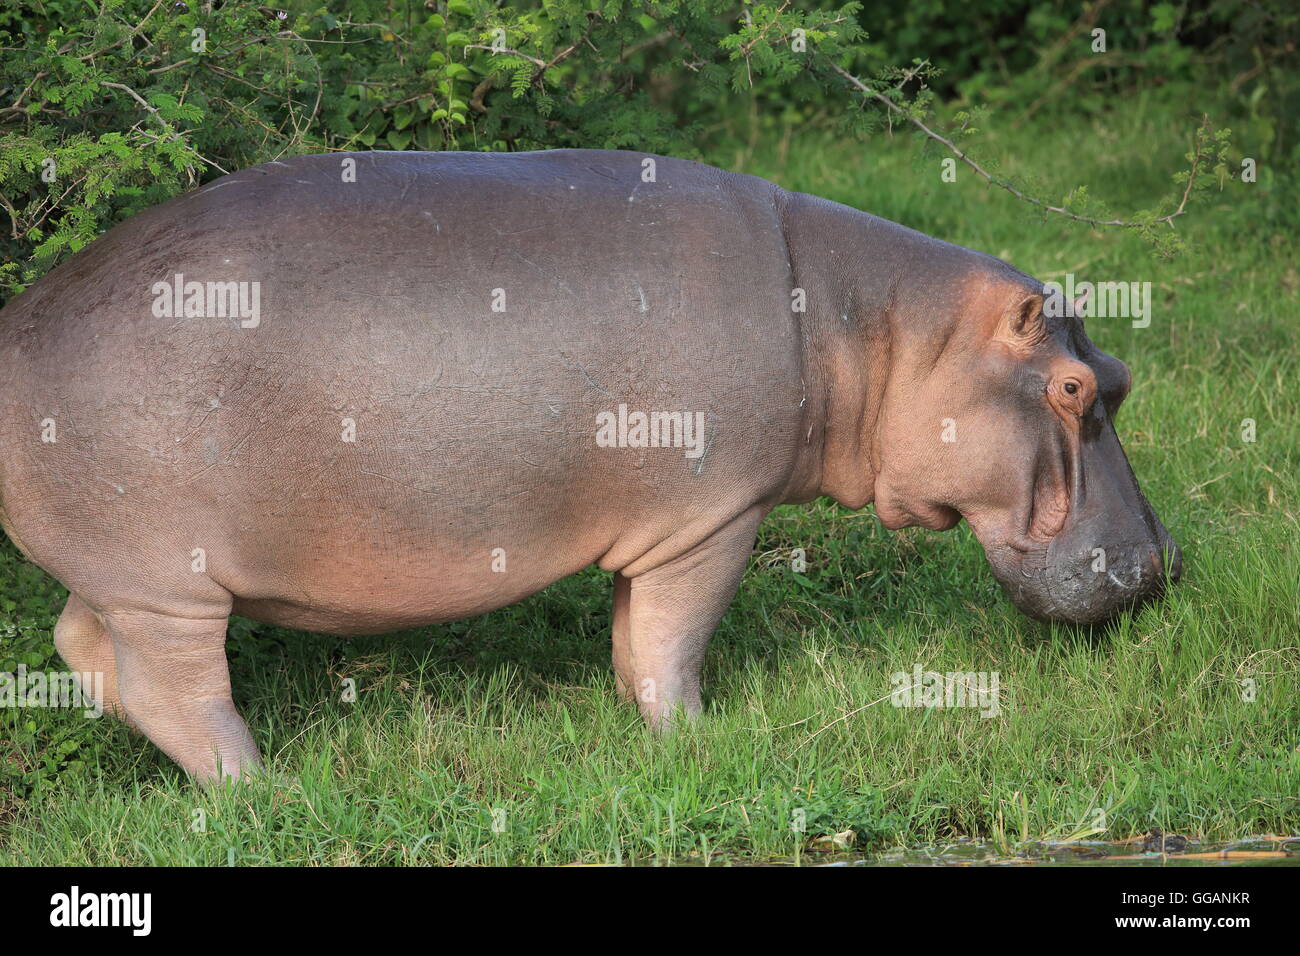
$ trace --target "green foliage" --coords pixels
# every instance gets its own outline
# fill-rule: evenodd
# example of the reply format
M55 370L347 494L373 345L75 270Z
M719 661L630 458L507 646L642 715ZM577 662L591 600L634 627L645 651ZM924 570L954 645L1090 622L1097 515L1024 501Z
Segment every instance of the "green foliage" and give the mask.
M217 175L293 153L364 149L503 150L561 147L627 148L696 158L730 138L832 119L844 133L865 137L933 116L938 94L963 100L953 131L969 146L974 111L988 107L1006 118L1064 109L1103 113L1135 87L1205 86L1208 68L1256 135L1251 154L1263 163L1295 158L1297 14L1282 4L1224 0L1174 7L1131 0L1079 9L1064 0L986 0L973 9L962 0L886 0L865 11L858 2L711 0L426 0L301 0L280 10L233 0L106 0L93 9L81 0L16 0L0 12L0 205L7 221L0 228L0 297L9 297L119 220ZM1115 53L1097 57L1087 46L1093 22L1105 24ZM860 75L878 99L855 95L832 66Z
M27 708L0 706L0 821L21 800L66 771L82 769L81 750L94 738L88 721L63 714L47 721L50 712L36 714ZM52 634L67 593L37 567L24 559L7 539L0 539L0 675L17 675L20 665L30 670L62 671L65 667L56 654Z

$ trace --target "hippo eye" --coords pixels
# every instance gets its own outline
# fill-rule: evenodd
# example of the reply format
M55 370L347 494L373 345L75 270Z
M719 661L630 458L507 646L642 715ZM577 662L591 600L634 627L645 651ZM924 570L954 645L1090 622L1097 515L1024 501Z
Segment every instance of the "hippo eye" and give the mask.
M1064 389L1067 394L1073 395L1077 393L1079 389L1079 387L1077 383L1073 381L1067 381L1064 385Z

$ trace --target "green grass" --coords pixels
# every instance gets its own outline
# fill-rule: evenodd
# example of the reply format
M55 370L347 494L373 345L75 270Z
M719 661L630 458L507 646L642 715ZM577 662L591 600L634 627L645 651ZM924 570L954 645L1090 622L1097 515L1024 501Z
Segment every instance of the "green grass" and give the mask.
M1154 827L1208 840L1300 831L1300 644L1297 454L1300 431L1296 239L1278 213L1282 184L1231 185L1180 222L1194 248L1173 262L1156 261L1133 235L1049 221L961 172L957 184L940 183L937 155L920 158L907 137L846 144L813 130L743 159L745 169L1006 258L1037 276L1153 281L1158 306L1150 329L1113 319L1089 324L1095 342L1131 363L1136 385L1117 425L1146 493L1185 550L1185 582L1165 601L1095 632L1029 622L1002 598L969 531L884 533L870 512L848 513L828 503L781 509L764 525L749 574L708 655L706 719L671 738L653 738L616 698L608 665L609 576L589 570L518 606L471 620L393 637L337 640L235 622L231 642L236 698L271 765L273 780L209 792L191 786L167 760L109 719L91 724L56 710L24 713L1 756L20 770L0 798L0 864L636 862L798 857L814 836L852 829L869 849L962 836L1011 841L1065 837L1104 822L1103 839L1121 839ZM1139 96L1106 121L1055 122L988 141L1006 171L1033 176L1052 198L1083 181L1121 213L1164 193L1185 149L1184 127ZM999 672L1001 714L890 707L890 673L924 669ZM47 651L55 587L7 552L0 570L21 592L0 597L0 630ZM795 547L807 550L808 572L794 575L787 559ZM357 681L357 703L340 700L344 678ZM1242 419L1257 421L1257 442L1241 441ZM1256 699L1242 700L1245 678L1257 682ZM43 772L40 759L71 743ZM791 830L799 810L807 832Z

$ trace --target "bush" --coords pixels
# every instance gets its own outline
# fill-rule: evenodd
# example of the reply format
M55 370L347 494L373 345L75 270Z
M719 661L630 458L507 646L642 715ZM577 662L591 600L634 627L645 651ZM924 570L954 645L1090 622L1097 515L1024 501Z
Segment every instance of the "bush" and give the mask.
M0 86L9 102L0 109L0 200L10 228L1 231L0 301L7 299L121 219L218 175L286 155L331 150L414 149L512 150L569 146L621 148L697 158L747 123L752 129L833 118L858 136L906 118L880 101L863 101L831 68L854 70L887 100L919 117L931 107L935 93L1016 113L1063 109L1105 110L1107 98L1139 88L1175 85L1203 100L1207 78L1233 95L1234 111L1259 126L1259 161L1296 160L1296 14L1282 4L1231 0L1147 7L1139 0L1092 4L1080 17L1066 0L988 0L973 11L963 0L887 0L864 13L858 3L807 2L802 12L789 3L737 0L547 0L500 4L491 0L355 0L288 4L283 10L227 0L106 0L90 15L83 0L17 0L0 11ZM1089 26L1105 22L1118 55L1099 58L1089 53ZM973 112L955 117L959 132L970 137Z
M53 643L53 629L68 593L33 564L27 562L7 540L0 540L0 675L16 675L20 664L30 670L63 670ZM79 751L90 740L91 728L86 720L35 721L26 708L0 706L0 818L18 801L77 761Z

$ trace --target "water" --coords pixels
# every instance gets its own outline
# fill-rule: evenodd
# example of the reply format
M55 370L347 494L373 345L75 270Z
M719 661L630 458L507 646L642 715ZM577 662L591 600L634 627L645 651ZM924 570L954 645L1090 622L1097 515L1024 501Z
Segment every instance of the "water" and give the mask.
M1200 843L1170 836L1165 838L1170 848L1186 846L1184 851L1162 853L1144 847L1160 845L1149 837L1121 843L1096 841L1036 842L1001 848L988 843L960 840L949 843L827 859L824 865L839 866L1046 866L1069 865L1102 866L1238 866L1245 865L1300 866L1300 837L1251 837L1223 843ZM814 854L801 858L804 865L814 864Z

